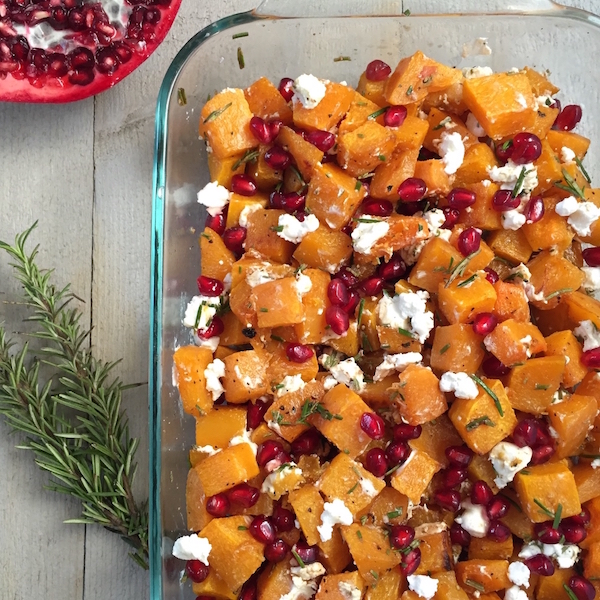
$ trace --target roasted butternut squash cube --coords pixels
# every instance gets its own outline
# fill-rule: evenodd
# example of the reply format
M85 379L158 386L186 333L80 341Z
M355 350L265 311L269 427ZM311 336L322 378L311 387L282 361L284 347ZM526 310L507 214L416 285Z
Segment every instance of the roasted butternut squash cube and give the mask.
M192 582L192 588L195 595L205 595L219 599L232 600L236 600L237 597L235 593L231 591L225 583L219 576L214 569L211 569L207 578L202 582L198 583Z
M576 572L570 568L568 569L556 569L553 575L539 578L536 590L536 600L567 600L570 598L564 588L564 586L568 584L569 580Z
M600 245L600 221L596 221L590 225L591 233L589 236L582 236L581 240L585 242L590 243L596 246ZM596 188L585 187L585 182L584 185L584 193L586 201L591 202L597 206L600 206L600 189Z
M596 497L600 496L600 470L596 469L591 466L591 462L580 460L579 464L571 466L571 470L574 476L580 501L583 504Z
M523 365L519 365L512 368L507 383L508 397L514 409L536 415L545 414L553 399L555 392L559 389L563 376L565 361L564 356L546 356L541 358L527 359Z
M535 536L533 523L524 512L520 508L517 494L510 488L505 488L501 491L509 500L509 509L506 515L500 521L509 528L512 534L522 539L533 539ZM491 464L485 459L487 464ZM496 475L494 471L494 476Z
M389 260L394 252L413 245L421 240L426 239L429 234L427 222L422 218L414 216L407 216L394 214L384 220L388 223L388 229L387 233L372 244L367 254L361 255L371 257L384 257L385 260Z
M600 329L600 302L594 298L576 290L575 292L565 295L563 299L568 308L568 314L571 319L578 323L585 320L590 320Z
M305 344L315 344L320 343L328 332L325 313L328 306L327 293L327 289L331 278L329 274L319 269L306 269L302 273L311 279L311 289L301 297L304 310L304 320L295 326L295 331L299 341Z
M593 543L600 542L600 497L595 497L585 503L585 507L590 511L590 523L587 529L588 536L580 543L581 547L585 549L589 548Z
M250 400L256 400L270 390L266 364L263 356L253 349L234 353L224 359L226 376L223 380L226 398L229 403L240 404Z
M254 181L259 191L253 198L262 198L258 195L262 192L270 192L273 188L282 184L285 176L285 171L271 167L265 159L265 155L270 146L261 144L258 149L258 155L254 158L250 159L246 164L245 174L251 177ZM230 223L228 212L228 223ZM266 202L263 208L267 206Z
M420 254L415 265L412 270L408 280L412 285L425 290L431 293L437 293L440 285L450 274L455 267L460 263L463 258L461 254L447 241L439 237L435 237L427 242Z
M442 465L426 453L420 450L413 449L407 461L394 471L390 480L392 487L404 495L415 504L419 504L422 496L436 472L440 470Z
M587 373L581 382L577 389L577 393L583 395L591 396L595 397L600 407L600 377L596 371L592 371Z
M556 155L560 156L564 147L565 147L573 151L579 160L583 160L588 150L590 143L590 139L577 133L570 131L552 130L547 133L547 141Z
M480 538L472 537L468 549L468 557L470 560L477 559L491 560L498 559L508 560L512 557L514 549L512 536L510 536L504 541L500 542L489 538L490 537Z
M392 399L396 408L404 420L411 425L418 425L431 421L447 411L447 402L444 393L440 391L438 378L429 368L414 364L410 364L400 375L398 383L392 385L393 390Z
M555 198L544 198L545 210L543 217L535 223L523 225L522 229L530 245L534 251L549 249L555 246L560 250L563 250L570 246L574 235L573 231L568 227L566 220L555 212L554 208L561 199Z
M529 80L532 87L533 93L537 96L551 96L560 91L560 88L556 87L545 75L527 66L522 70Z
M596 399L592 396L585 396L574 393L570 398L548 408L548 416L551 425L558 435L556 442L556 458L565 458L578 454L583 443L594 422L598 411Z
M523 363L529 358L546 350L546 342L538 328L533 324L519 322L513 319L508 319L501 323L489 334L485 337L484 342L486 349L507 366L512 366L518 363Z
M232 265L235 261L235 256L225 245L221 237L213 230L207 227L200 236L199 241L201 257L201 274L210 277L223 280L227 274L231 272Z
M493 231L488 238L487 243L497 256L515 264L528 262L532 253L532 249L521 228L515 231L511 230L503 230Z
M358 512L355 518L358 520L365 516L374 524L383 527L389 524L393 525L402 523L406 521L408 504L408 498L393 488L386 485L367 507Z
M250 518L243 516L233 516L224 518L214 519L201 531L200 536L208 539L212 547L210 554L211 569L214 569L230 590L237 590L258 568L264 561L263 544L253 538L248 529Z
M571 331L558 331L545 338L547 346L546 353L547 356L564 356L567 362L563 374L563 387L570 388L581 382L587 374L587 369L581 364L580 360L582 353L582 349L580 344Z
M542 143L541 154L534 163L537 173L538 185L533 191L534 194L541 194L548 191L553 187L554 183L563 179L562 171L562 167L558 158L555 154L547 140L542 139ZM561 192L555 195L560 195Z
M527 297L522 287L513 283L500 280L493 285L496 291L497 297L493 312L499 322L509 319L513 319L520 322L526 322L530 321L530 311Z
M373 114L379 112L380 106L370 100L357 91L354 95L351 105L344 118L340 124L338 130L338 136L355 130L368 121L372 121L383 125L383 114L374 117Z
M282 238L277 234L277 230L279 217L285 213L285 211L274 209L260 209L248 214L247 223L246 247L251 248L269 260L281 263L286 263L290 261L294 248L294 244Z
M360 337L360 346L366 351L374 351L379 350L380 344L377 326L378 320L377 312L378 298L373 298L365 297L362 307L362 312L360 316L360 323L357 322L357 332ZM360 309L360 304L356 310L357 314Z
M455 132L460 134L466 149L469 148L478 142L477 138L469 131L462 120L457 116L436 108L431 108L427 116L427 120L429 124L429 130L423 142L424 147L432 152L437 153L440 142L441 143L443 133L450 134ZM486 178L488 173L485 173Z
M596 579L600 577L600 543L597 542L590 545L586 554L583 559L585 577L589 579Z
M269 353L269 363L268 372L272 386L276 386L282 382L286 375L292 376L300 374L304 382L310 382L316 378L319 367L314 351L312 356L304 362L300 363L290 361L286 353L286 345L276 340L268 340L265 346L265 350ZM281 388L276 387L276 391Z
M498 380L483 378L483 382L487 387L489 392L480 386L479 394L474 400L456 398L448 412L450 419L465 442L473 451L482 454L489 452L495 445L511 434L517 422L515 414L502 383Z
M246 343L247 338L244 334L244 329L251 328L257 329L257 322L256 307L252 299L253 289L245 280L242 281L231 290L229 297L229 305L231 312L242 326L241 330L237 328L236 322L228 321L230 327L227 331L223 343L231 344L235 343L229 338L239 339L241 335L245 339L240 343Z
M426 197L439 196L446 196L451 190L449 175L444 171L444 164L441 160L435 159L418 161L415 167L414 177L424 180L427 189L426 193Z
M561 503L563 518L578 514L582 510L578 495L574 477L565 460L560 461L533 466L528 466L526 470L516 474L514 481L514 486L519 498L521 507L530 520L535 523L547 521L550 516L540 507L543 506L554 514Z
M204 372L213 359L211 350L205 347L189 346L182 346L176 350L173 356L174 367L176 372L177 382L184 412L198 417L209 412L213 406L212 394L206 390L206 379Z
M324 130L329 131L340 122L349 109L354 98L355 93L353 89L343 84L332 82L326 82L326 94L321 101L313 108L306 108L299 102L293 104L293 118L295 126L302 129L313 130Z
M468 473L470 478L475 481L480 479L486 482L490 487L494 493L497 493L499 489L494 481L497 475L492 465L487 456L475 454L472 459L468 467Z
M423 451L443 466L447 467L449 463L445 453L446 448L450 446L462 444L462 440L446 413L438 418L422 425L422 431L420 437L410 441L410 446L414 449Z
M380 576L373 584L368 586L365 596L365 600L396 600L406 587L406 582L399 567L395 567Z
M419 149L408 149L395 151L390 160L380 165L375 169L375 173L371 182L370 192L371 196L380 199L386 199L396 203L399 199L398 188L401 183L407 179L414 176L416 166L419 153Z
M252 291L251 300L256 308L258 327L267 328L279 327L301 323L304 318L304 309L297 285L296 278L292 277L288 277L268 282L254 287Z
M331 337L326 336L323 343L337 351L350 356L354 356L358 353L361 346L359 342L357 324L355 320L352 320L346 333L338 337ZM362 342L364 342L364 336L361 331Z
M502 230L502 214L494 209L492 201L495 194L500 188L497 184L485 179L482 181L466 184L464 187L476 194L476 200L469 210L461 210L460 221L467 227L476 227L487 231Z
M482 588L484 593L499 591L512 586L508 576L508 561L504 560L491 560L477 559L458 562L455 567L455 572L458 583L465 589L475 589L466 582L468 580L478 584L477 589Z
M566 303L560 303L555 308L548 310L541 310L536 307L531 307L531 314L541 332L546 336L548 336L558 331L568 330L572 330L579 324L569 317L569 311Z
M206 511L206 495L199 476L195 468L191 468L188 472L186 483L186 500L187 526L190 531L199 531L204 528L213 517Z
M232 438L242 434L246 428L246 418L247 412L245 407L229 406L214 406L212 410L205 415L201 416L196 419L196 432L195 434L196 446L211 446L216 449L222 449L228 446L229 442Z
M272 500L277 501L283 496L288 494L292 491L299 488L306 482L301 469L294 464L291 464L278 469L266 477L263 483L261 490Z
M310 181L316 166L323 160L324 153L297 133L291 127L282 126L276 142L283 147L291 154L302 177L306 181Z
M454 187L465 187L466 185L478 183L488 178L488 170L495 166L499 165L494 153L487 144L481 143L475 143L466 150L464 160L462 164L456 172L456 178L454 182Z
M427 120L408 114L401 126L397 128L390 128L394 134L396 139L395 151L419 150L423 144L425 138L429 129L429 124Z
M468 277L464 276L455 278L449 285L440 283L438 287L438 299L440 311L451 324L472 322L479 313L492 312L497 296L494 286L487 280L484 273L475 273Z
M306 234L294 252L293 256L299 263L304 264L315 269L321 269L330 273L335 273L343 266L348 263L352 254L352 242L350 236L341 231L333 231L324 225L321 225L316 231Z
M252 197L242 196L238 194L232 193L228 207L226 225L227 228L238 226L240 215L245 208L253 206L260 208L266 208L269 199L256 195Z
M530 132L538 136L541 140L545 139L547 135L553 126L560 112L559 108L554 108L547 106L537 106L534 123L531 127Z
M463 99L469 109L490 137L500 139L526 130L535 123L535 103L530 82L524 73L496 73L488 76L466 79L463 84Z
M288 125L292 123L292 111L288 104L283 97L276 86L265 77L261 77L243 91L250 109L254 115L266 120L280 120L283 124Z
M245 170L245 163L240 160L244 155L244 153L225 158L219 158L212 152L207 154L207 162L211 181L216 182L220 185L229 189L231 186L232 177L237 174L243 174Z
M448 529L446 523L441 522L423 524L415 528L415 539L419 540L419 548L421 552L421 561L414 574L422 574L435 573L453 570L454 562L451 543Z
M347 600L349 594L358 593L363 594L366 587L366 583L358 571L350 572L333 575L327 575L321 581L316 595L314 600ZM355 589L359 592L354 592Z
M207 141L216 157L225 158L240 154L258 145L250 129L250 121L253 115L242 90L229 88L217 94L204 105L201 112L199 132L200 136Z
M283 596L291 592L293 585L291 574L291 566L289 560L285 560L271 565L271 568L263 570L259 576L257 582L257 590L260 598L266 600L278 600Z
M468 600L469 598L464 590L458 585L455 573L453 570L450 571L435 573L433 578L438 580L438 586L436 594L436 600ZM484 597L484 593L479 596L480 600L498 600L499 598L496 594L495 598L489 597Z

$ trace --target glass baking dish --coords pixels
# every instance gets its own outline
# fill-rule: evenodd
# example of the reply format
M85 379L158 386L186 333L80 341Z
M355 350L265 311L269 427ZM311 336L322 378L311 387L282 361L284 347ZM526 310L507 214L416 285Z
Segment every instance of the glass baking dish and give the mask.
M245 87L264 74L277 84L281 77L312 73L322 78L355 83L367 62L378 57L393 65L401 58L420 49L435 59L458 67L489 66L498 71L527 65L551 73L552 81L562 89L559 97L563 103L587 101L578 131L594 140L600 139L600 107L592 101L600 90L600 74L585 58L600 55L600 18L576 9L567 9L547 0L481 0L475 10L473 1L452 2L453 14L438 14L445 3L435 0L386 1L336 0L300 3L294 0L265 0L257 10L235 15L213 23L194 36L179 53L167 72L159 96L156 117L156 148L154 174L152 287L151 306L150 425L150 540L151 596L152 600L176 600L194 598L189 583L181 583L182 563L171 557L172 542L186 531L185 489L189 449L194 443L194 419L182 412L177 391L172 382L172 354L177 347L191 342L190 333L181 323L186 304L195 289L199 266L198 238L206 215L196 200L196 193L209 181L205 145L198 137L198 120L201 107L208 95L227 87ZM468 55L468 47L477 37L487 36L492 55ZM586 164L595 165L598 155L598 143L592 144ZM243 55L244 69L239 61L239 52Z

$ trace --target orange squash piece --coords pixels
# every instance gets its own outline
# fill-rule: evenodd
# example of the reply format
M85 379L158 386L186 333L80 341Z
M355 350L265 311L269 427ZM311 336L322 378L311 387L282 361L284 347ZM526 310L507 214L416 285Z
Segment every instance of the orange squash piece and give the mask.
M197 446L211 446L216 449L222 449L228 446L230 439L242 434L245 430L246 426L246 416L247 412L244 407L232 406L214 406L212 410L206 414L196 418L195 441Z
M557 435L556 444L556 458L565 458L578 454L583 443L592 426L598 410L596 399L592 396L585 396L574 393L570 398L552 406L547 410L550 423Z
M398 152L409 150L419 150L422 146L429 129L429 123L427 120L408 114L401 126L397 128L389 128L395 134L396 142L395 151ZM420 165L417 162L417 167Z
M538 328L534 324L519 322L513 319L507 319L496 327L484 340L485 348L504 364L508 366L512 366L518 363L523 363L529 358L546 350L546 342Z
M333 273L337 272L343 266L348 263L352 253L352 242L350 236L341 231L333 231L321 224L316 231L307 233L295 250L293 256L300 264L305 264L315 269L320 269Z
M425 452L420 450L413 449L408 459L399 468L395 470L391 476L390 483L392 487L402 494L408 497L409 500L415 504L419 504L422 496L427 488L436 472L440 470L442 465Z
M558 331L545 338L547 346L546 353L547 356L564 356L566 360L566 365L563 374L563 387L570 388L578 384L583 380L587 373L586 367L581 364L582 348L580 344L571 331Z
M295 163L304 180L308 182L312 177L315 168L322 160L324 153L315 146L306 140L299 134L289 127L283 125L277 138L277 143L279 144L291 154L294 159Z
M211 350L205 347L189 346L182 346L176 350L173 356L174 367L176 371L178 388L182 403L184 412L198 417L209 412L213 406L212 394L207 391L204 371L213 359Z
M269 391L267 368L264 357L255 350L247 350L232 354L224 359L226 375L223 379L223 386L225 390L225 397L229 403L238 404L257 399Z
M407 179L414 176L416 166L419 153L419 149L408 149L395 152L389 161L383 163L375 169L375 173L371 182L370 193L374 198L389 200L396 203L399 200L398 187Z
M355 91L351 88L336 82L328 82L326 85L326 93L322 100L313 108L306 108L300 103L294 103L293 108L293 115L294 125L300 129L315 130L330 130L340 122L349 109L354 97Z
M528 262L532 253L532 249L521 228L515 231L511 230L503 230L493 231L488 238L487 243L497 256L506 260L513 264L524 263Z
M469 586L468 581L478 583L477 590L480 585L485 593L499 591L512 586L508 576L508 561L504 560L491 560L478 559L458 562L455 567L455 572L458 584L467 589L473 589Z
M472 322L475 317L481 313L492 312L496 301L497 295L493 285L486 279L484 273L476 273L468 277L457 277L448 285L440 283L438 289L438 299L440 311L451 324Z
M511 319L521 322L526 322L530 321L530 311L527 297L521 286L501 280L493 284L496 291L497 297L493 312L500 322Z
M374 114L379 112L380 106L376 104L358 92L355 92L351 105L344 118L339 126L338 135L342 135L355 130L368 121L376 122L382 125L384 121L384 115L380 114L375 117Z
M210 277L223 280L230 271L235 260L235 256L225 245L221 237L214 231L206 226L199 238L199 242L201 257L201 274Z
M304 310L301 298L299 294L295 277L285 277L285 278L261 284L253 288L251 300L255 307L258 321L258 326L262 328L271 328L297 324L302 322L304 317Z
M243 91L250 109L253 114L265 120L279 120L284 124L289 126L292 122L292 110L279 91L276 86L265 77L261 77Z

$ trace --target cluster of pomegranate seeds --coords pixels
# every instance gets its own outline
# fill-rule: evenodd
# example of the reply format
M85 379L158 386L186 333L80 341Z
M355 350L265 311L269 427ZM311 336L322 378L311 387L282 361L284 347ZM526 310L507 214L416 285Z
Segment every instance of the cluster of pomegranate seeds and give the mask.
M343 335L348 329L350 325L350 321L348 313L341 306L330 305L326 311L326 323L336 335Z
M513 431L512 436L513 440L516 445L521 447L528 446L532 448L533 454L530 464L535 465L547 462L554 453L554 445L546 423L540 419L526 418L519 422Z

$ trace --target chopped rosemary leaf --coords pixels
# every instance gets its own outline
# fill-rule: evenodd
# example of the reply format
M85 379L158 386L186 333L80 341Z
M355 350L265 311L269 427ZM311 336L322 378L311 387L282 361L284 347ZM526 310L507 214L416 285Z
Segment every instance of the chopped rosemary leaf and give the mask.
M406 16L410 16L411 14L411 13L410 9L405 9L403 12L404 15Z
M178 104L181 106L185 106L187 104L187 100L185 90L184 88L178 88L177 93L178 100Z
M472 587L481 592L485 592L485 587L480 583L471 579L467 578L465 581L466 584Z
M511 193L511 197L515 198L519 195L523 186L524 180L527 173L527 170L524 166L521 170Z
M206 118L204 121L204 124L208 123L216 119L228 109L232 106L232 102L229 102L224 106L211 112Z
M562 513L563 507L561 503L558 503L556 511L554 516L553 525L553 529L557 529L561 520Z
M333 59L334 62L351 61L351 57L347 56L339 56Z
M259 155L259 151L250 149L246 151L244 155L233 164L230 171L235 171L242 165L248 162L255 160Z
M398 507L393 511L388 512L387 515L386 515L388 519L393 519L402 516L403 512L403 511L402 507Z
M466 257L457 264L455 268L451 271L451 275L445 285L447 287L458 277L463 275L464 271L472 258L473 258L480 253L481 249L478 249ZM452 266L452 260L450 263L449 270Z
M291 551L298 564L301 568L304 568L305 567L305 563L295 550L294 551L293 547Z
M411 85L409 85L408 89L407 87L406 95L409 96L413 93L413 86Z
M259 311L265 313L269 312L269 309L265 307L260 307Z
M248 530L248 527L244 526L245 525L240 525L239 527L238 525L238 530L243 531Z
M475 273L467 279L457 284L457 288L467 287L474 282L477 278L477 274Z
M563 587L565 590L569 598L569 600L578 600L578 598L567 584L568 583L563 583Z
M354 221L361 223L379 223L383 221L380 219L359 218L353 218Z
M378 159L382 162L385 162L386 158L386 156L384 155L378 155Z
M441 348L439 352L440 355L444 354L449 348L450 350L451 344L448 343Z
M376 581L377 580L379 579L379 574L374 570L370 570L370 573Z
M361 525L365 525L368 519L368 515L363 515L360 519Z
M237 52L237 56L238 64L240 69L244 69L245 67L245 61L243 53L241 47L238 47Z
M544 505L541 501L536 498L534 498L534 503L548 516L553 519L555 518L555 513L554 513Z
M398 333L399 333L404 336L409 338L414 339L415 337L412 332L409 331L405 329L398 327Z
M277 335L273 334L271 334L270 337L272 340L277 341L281 343L284 343L285 341L283 338Z
M249 33L247 32L239 32L241 33L237 33L232 36L232 39L237 39L245 37L248 37Z
M357 530L356 533L357 537L361 540L363 539L362 534L363 533L359 530Z
M584 167L581 160L577 157L575 157L574 160L577 165L588 183L591 184L591 179L588 173Z
M493 400L497 410L501 417L505 415L500 401L495 393L488 387L486 383L481 380L476 374L469 375Z
M563 168L562 172L566 185L561 183L555 183L554 185L560 189L564 190L577 197L585 201L586 199L584 191L577 183L573 177Z
M368 115L367 119L369 120L373 120L375 119L386 112L389 107L387 106L382 108L381 108L374 112L369 115Z
M439 124L435 126L431 129L436 130L438 130L444 128L446 124L452 121L451 117L449 116L447 116L438 123Z
M466 429L467 431L471 431L482 425L485 425L491 427L495 427L495 423L486 415L485 416L479 417L474 419L468 423L467 422Z
M365 351L370 352L373 350L370 342L366 333L365 332L361 332L361 346Z
M539 384L539 383L535 385L535 390L545 390L549 389L549 385L543 384Z
M562 294L569 293L575 291L571 288L562 288L558 290L555 291L544 297L545 300L549 300L553 298Z
M350 494L354 492L358 486L359 485L357 481L347 492L347 494Z
M362 187L362 185L361 181L357 180L357 183L355 185L355 191L359 191Z
M296 424L303 424L308 425L307 418L314 414L319 414L323 419L331 421L332 419L340 420L344 419L341 415L332 413L328 410L320 403L307 399L304 403L301 410L301 415Z
M363 297L360 301L358 310L357 319L357 327L360 327L365 304L365 300Z
M278 232L282 232L284 227L282 225L280 226L272 226L269 228L273 231Z

